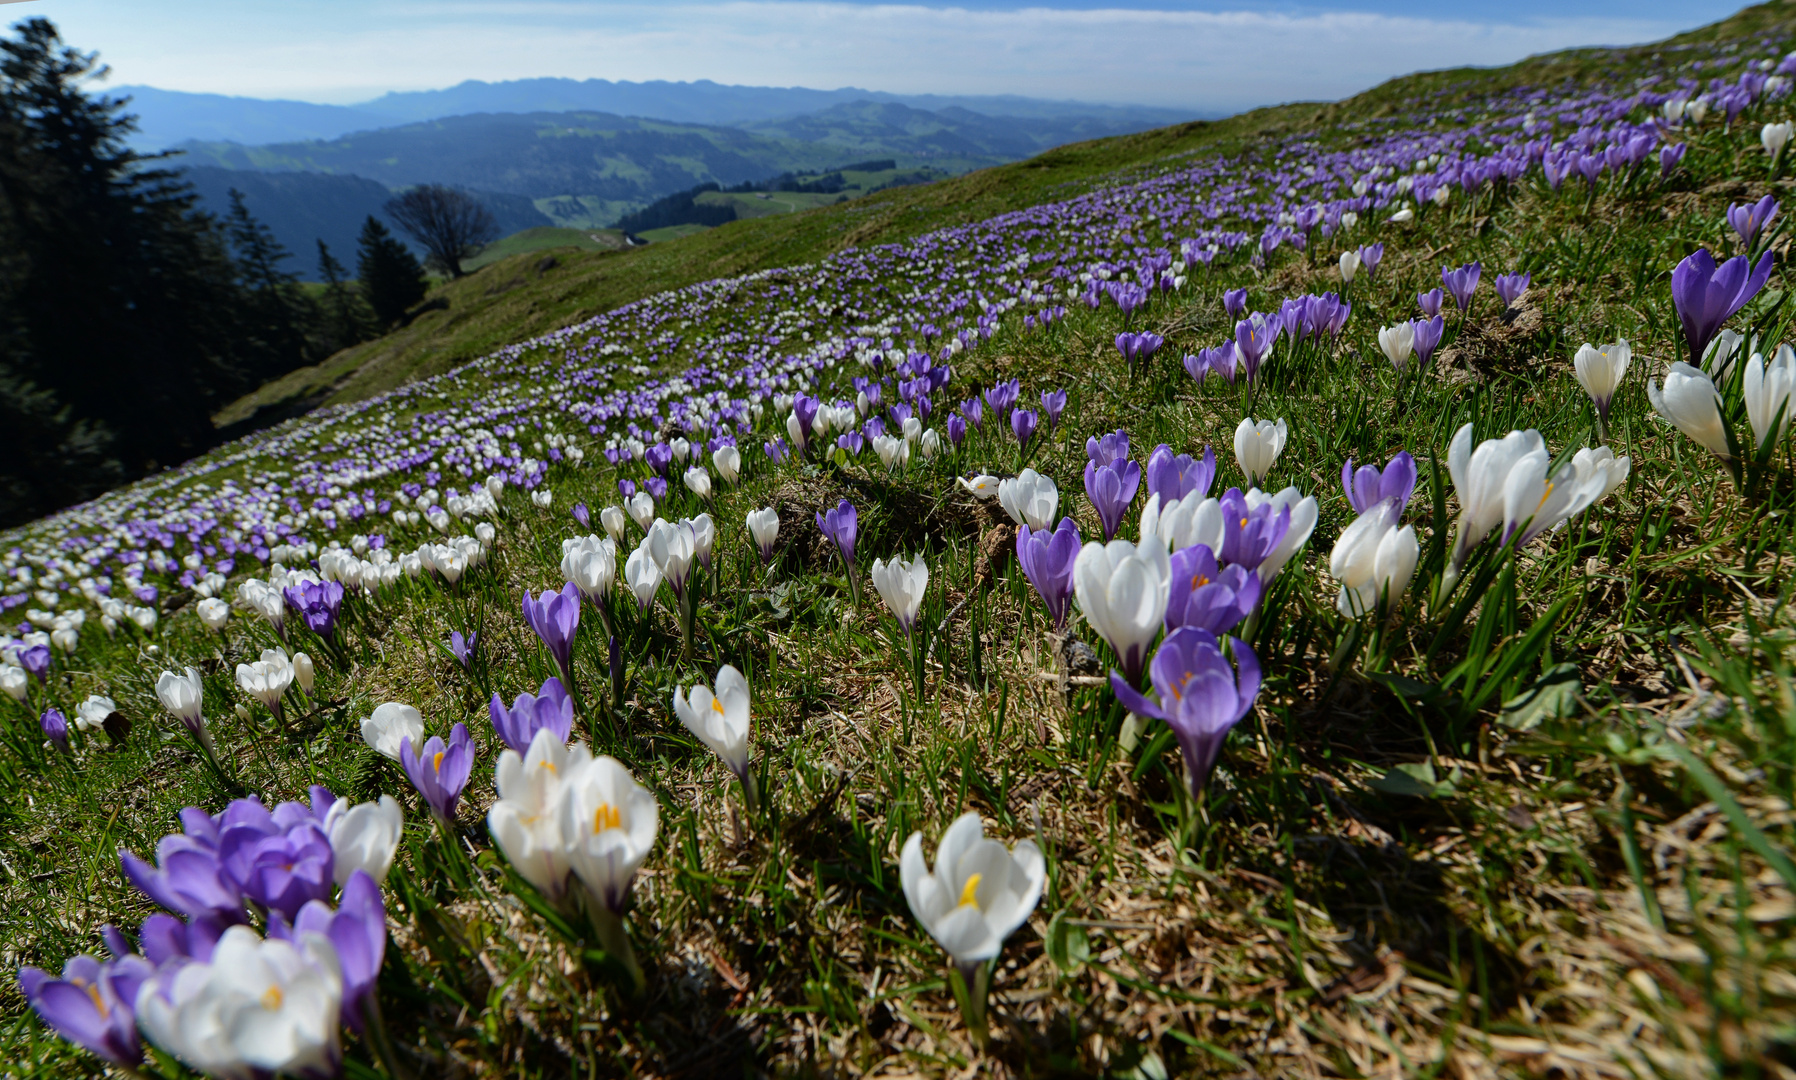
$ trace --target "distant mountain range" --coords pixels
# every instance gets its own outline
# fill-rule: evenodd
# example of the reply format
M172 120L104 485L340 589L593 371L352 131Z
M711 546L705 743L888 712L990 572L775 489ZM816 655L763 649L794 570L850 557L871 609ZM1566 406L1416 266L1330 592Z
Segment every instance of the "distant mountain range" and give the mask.
M471 113L597 112L704 125L742 125L787 118L858 102L897 104L932 112L961 109L984 115L1043 120L1084 119L1104 123L1106 131L1141 130L1218 115L1140 106L1111 106L1010 96L905 95L848 88L833 90L731 86L710 82L627 82L544 78L495 83L471 80L443 90L391 93L359 105L343 106L189 93L129 84L107 92L132 98L131 110L140 116L140 130L134 144L141 150L165 149L190 140L254 144L333 138L353 132Z
M897 169L958 173L1024 158L1065 143L1144 130L1194 118L1172 110L1005 97L974 98L685 83L537 79L495 84L471 81L444 90L390 94L358 106L331 106L120 87L140 121L139 149L172 149L168 165L187 168L206 208L223 216L231 186L244 192L247 205L298 258L292 269L313 277L320 237L349 265L362 221L400 187L442 182L477 193L494 213L504 234L543 225L601 228L664 197L712 182L726 187L789 173L814 174L866 159L892 159Z

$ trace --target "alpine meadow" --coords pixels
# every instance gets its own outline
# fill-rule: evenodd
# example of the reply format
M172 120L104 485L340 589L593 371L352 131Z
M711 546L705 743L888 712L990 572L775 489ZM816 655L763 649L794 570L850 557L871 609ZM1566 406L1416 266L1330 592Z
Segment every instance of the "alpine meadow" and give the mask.
M1336 104L1298 104L1063 147L1018 162L639 245L595 233L577 250L516 242L431 288L427 318L287 376L323 405L0 535L0 949L0 1077L22 1077L1309 1077L1796 1078L1796 617L1795 278L1796 8L1772 2L1668 41L1408 76Z

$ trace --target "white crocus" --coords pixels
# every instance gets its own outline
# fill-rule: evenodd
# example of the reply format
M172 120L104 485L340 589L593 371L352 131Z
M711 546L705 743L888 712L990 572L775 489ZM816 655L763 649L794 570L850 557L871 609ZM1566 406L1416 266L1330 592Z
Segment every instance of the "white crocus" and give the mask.
M907 563L901 556L888 561L876 559L871 570L871 578L881 597L897 619L908 638L912 632L927 590L929 571L922 556L918 555Z
M606 507L599 513L601 524L607 535L616 544L621 544L627 527L628 518L621 507L613 505Z
M741 462L741 454L734 445L724 445L712 453L712 462L720 477L727 483L735 484L740 476Z
M1631 362L1631 347L1628 341L1624 338L1612 343L1596 346L1586 343L1579 348L1574 357L1574 373L1579 383L1593 401L1601 421L1606 424L1612 400Z
M929 429L924 432L918 446L919 451L925 459L933 459L941 453L943 446L941 437L937 429Z
M657 519L650 529L646 540L650 555L661 574L677 592L685 589L696 554L695 537L691 525L684 521L672 523Z
M998 477L987 474L979 474L971 478L958 478L957 482L961 488L981 500L991 499L998 494L1000 482Z
M646 536L640 545L634 549L626 561L624 578L627 585L636 599L641 610L648 611L662 582L662 574L649 550L649 540Z
M1718 333L1705 350L1701 367L1714 380L1725 381L1735 357L1746 340L1743 335L1731 329L1724 328ZM1749 351L1758 351L1759 342L1755 335L1748 347Z
M785 425L788 436L796 449L801 453L805 451L809 444L811 432L805 431L795 409L788 414ZM819 414L818 421L823 418Z
M1770 365L1766 365L1761 354L1753 352L1743 374L1743 392L1747 414L1754 436L1754 445L1762 450L1768 443L1782 440L1791 423L1790 409L1792 389L1796 382L1796 353L1787 343L1777 349Z
M228 621L230 609L229 603L216 597L209 597L199 601L196 605L196 613L204 626L213 631L221 631Z
M599 605L610 592L616 576L615 543L608 537L589 535L563 540L561 570L565 580L572 582L589 601Z
M236 681L245 694L259 701L279 718L281 714L281 700L294 678L293 669L285 651L277 648L263 651L259 660L248 664L239 664L236 669Z
M117 711L116 703L109 697L101 695L91 695L77 707L75 722L78 730L85 732L103 729L106 720Z
M531 492L532 503L539 508L547 509L552 505L553 495L551 489L544 488Z
M424 725L421 713L410 705L398 702L386 702L375 709L371 715L362 721L361 734L367 745L377 752L395 761L400 760L402 743L409 738L414 750L422 747L424 740Z
M263 939L241 924L227 929L216 943L210 961L166 965L141 986L135 1004L138 1023L150 1041L202 1074L237 1079L278 1073L291 1076L336 1076L340 1063L339 1037L342 978L335 948L323 934L300 933L295 940Z
M693 466L684 471L683 480L687 488L702 500L707 500L711 497L712 485L709 473L700 466Z
M1720 410L1720 398L1709 375L1682 361L1672 364L1666 375L1663 391L1656 383L1649 380L1648 395L1654 410L1694 441L1725 461L1732 461L1727 428Z
M1414 324L1406 320L1393 325L1381 328L1377 335L1380 348L1395 368L1400 372L1406 369L1414 347Z
M632 520L646 533L656 519L654 499L647 491L637 491L627 502L627 510Z
M1022 839L1009 850L999 841L985 838L979 814L969 810L949 827L937 847L933 870L924 858L921 832L912 832L901 852L900 870L902 887L912 914L953 959L968 993L968 1024L982 1042L985 1034L985 1002L991 962L999 954L1006 939L1027 920L1039 903L1045 882L1045 860L1032 840Z
M393 796L382 794L378 801L353 804L342 798L332 803L322 826L332 847L334 880L340 886L346 884L352 873L359 869L369 874L377 884L385 881L400 842L403 826L403 810Z
M311 695L315 682L315 666L310 656L302 651L294 655L292 662L295 679L307 695Z
M1775 158L1781 154L1790 142L1793 133L1796 133L1796 125L1789 121L1775 123L1767 123L1762 127L1760 135L1762 145L1768 154Z
M1339 258L1339 268L1343 283L1350 284L1354 279L1361 265L1361 259L1357 251L1346 251Z
M1573 464L1577 471L1577 482L1588 489L1591 504L1601 500L1625 483L1631 471L1631 458L1627 456L1618 457L1607 447L1592 448L1582 448L1574 455Z
M1544 450L1544 441L1537 430L1511 431L1501 439L1486 440L1473 448L1473 426L1468 422L1458 430L1449 447L1449 471L1461 509L1454 553L1443 579L1442 594L1450 590L1472 549L1505 519L1505 489L1511 469L1527 454Z
M0 664L0 690L16 701L24 701L29 691L29 677L24 668L8 664Z
M715 692L702 684L692 686L689 693L676 686L673 697L674 712L687 729L718 756L743 784L746 799L752 811L756 803L755 785L749 760L750 696L748 683L739 670L727 664L719 669L715 682Z
M1358 617L1371 612L1381 603L1395 604L1411 582L1419 557L1419 544L1413 526L1395 527L1397 509L1388 503L1380 503L1350 524L1339 536L1330 559L1330 572L1341 584L1336 608L1344 615Z
M1052 528L1055 522L1058 505L1058 489L1053 479L1026 467L1017 477L1001 480L998 487L998 500L1003 508L1017 525L1027 525L1034 530Z
M1294 486L1287 487L1270 495L1256 488L1248 491L1244 496L1250 511L1270 502L1274 515L1286 509L1290 511L1289 527L1279 543L1269 552L1256 569L1263 586L1269 586L1281 570L1313 533L1319 516L1319 506L1314 496L1302 496ZM1216 513L1217 522L1212 550L1221 550L1220 506ZM1207 531L1200 542L1211 543ZM1200 528L1207 527L1207 521L1199 521Z
M888 471L897 471L907 467L910 455L910 443L902 438L885 435L874 436L872 444L877 455Z
M1167 603L1171 572L1165 544L1157 538L1146 541L1139 547L1124 540L1086 543L1074 565L1075 596L1088 622L1113 647L1131 683L1137 680L1146 663L1149 647L1160 630Z
M1140 532L1143 544L1155 536L1172 552L1200 543L1210 547L1213 551L1220 550L1223 534L1223 520L1219 499L1201 497L1194 493L1184 498L1162 501L1160 494L1150 495L1141 517Z
M493 840L519 875L552 902L560 903L566 895L572 866L570 849L557 813L563 784L592 761L584 742L565 744L545 727L536 732L525 756L509 748L502 751L495 768L495 785L498 797L488 813L488 827Z
M1256 421L1250 417L1243 419L1235 431L1234 447L1238 463L1250 487L1258 487L1270 472L1285 446L1287 437L1287 428L1284 419Z
M771 507L749 511L746 517L746 525L763 561L770 561L779 526L779 519L775 510Z
M658 805L653 794L636 782L627 768L610 756L599 756L570 772L559 795L557 810L559 832L567 844L574 874L585 888L588 898L587 908L602 947L623 964L641 989L644 979L621 921L635 874L654 845L658 828Z
M182 676L168 671L162 672L156 685L156 692L164 708L194 734L208 754L213 754L215 748L202 712L203 694L203 681L198 670L189 665Z
M1608 478L1589 470L1581 471L1575 462L1567 462L1549 476L1550 457L1542 446L1520 457L1510 471L1504 486L1504 544L1513 541L1518 548L1588 507L1604 490Z

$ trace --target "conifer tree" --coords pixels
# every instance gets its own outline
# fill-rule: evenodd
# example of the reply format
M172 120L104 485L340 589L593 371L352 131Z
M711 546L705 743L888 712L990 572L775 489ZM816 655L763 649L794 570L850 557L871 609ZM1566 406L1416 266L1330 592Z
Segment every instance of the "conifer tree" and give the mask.
M384 329L402 321L408 310L424 298L427 286L424 271L417 258L371 214L365 221L359 238L358 275L364 295L380 327Z

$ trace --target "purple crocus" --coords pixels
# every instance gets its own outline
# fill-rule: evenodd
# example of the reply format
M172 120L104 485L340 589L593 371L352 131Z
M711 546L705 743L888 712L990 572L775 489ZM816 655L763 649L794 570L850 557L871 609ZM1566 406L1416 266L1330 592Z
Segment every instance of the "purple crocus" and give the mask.
M40 719L40 727L46 738L65 754L70 752L67 719L60 710L52 707L45 710Z
M1129 454L1129 439L1126 430L1120 429L1101 437L1093 436L1088 437L1086 448L1089 461L1099 466L1109 465L1117 461L1127 459Z
M1278 508L1271 502L1263 502L1258 506L1250 509L1244 494L1237 488L1230 488L1219 499L1224 529L1221 549L1217 554L1221 563L1257 569L1278 546L1289 529L1290 511L1289 507Z
M1192 544L1171 554L1170 561L1170 591L1164 623L1169 633L1181 626L1188 626L1219 634L1235 626L1252 612L1261 598L1262 585L1256 571L1238 565L1220 566L1210 548L1203 544Z
M1050 435L1055 433L1068 400L1068 390L1062 389L1057 391L1042 391L1041 396L1042 411L1046 414Z
M1414 328L1413 343L1419 368L1428 365L1444 334L1444 318L1438 314L1430 318L1411 321Z
M550 730L561 742L566 743L571 733L574 713L572 699L559 679L551 675L543 684L538 694L520 693L508 710L499 694L494 693L489 702L489 711L495 731L506 745L521 755L526 755L538 730Z
M859 431L850 431L838 436L836 440L836 446L852 457L860 454L864 447L866 441Z
M450 636L448 644L449 649L463 669L467 670L476 653L478 634L474 631L465 636L460 631L453 631Z
M1164 638L1151 663L1150 673L1158 701L1152 701L1136 691L1116 672L1111 672L1111 685L1119 700L1133 713L1162 719L1172 727L1186 763L1188 789L1194 798L1200 795L1229 731L1252 709L1262 679L1257 658L1245 643L1232 637L1228 641L1239 675L1222 654L1217 636L1199 628L1181 627Z
M1161 444L1151 454L1145 467L1145 475L1150 495L1159 495L1164 502L1183 499L1193 494L1201 498L1207 494L1216 472L1216 459L1212 449L1206 445L1202 458L1196 458L1187 454L1174 455L1169 445Z
M962 445L966 436L966 420L958 413L949 415L945 425L950 442L957 449Z
M1046 606L1057 631L1063 630L1074 588L1073 569L1081 548L1081 537L1076 525L1070 517L1062 517L1055 530L1031 530L1027 524L1019 525L1017 540L1018 563Z
M365 870L356 869L345 882L336 910L322 900L308 901L292 924L292 934L318 933L330 940L336 950L342 977L342 1018L358 1033L364 1028L364 1011L375 1008L374 995L377 978L383 962L387 935L384 906L378 884ZM286 936L276 931L276 920L270 919L270 937Z
M267 910L292 919L306 902L330 896L334 882L334 860L330 841L307 806L297 802L283 802L270 812L254 798L234 801L219 832L218 862L224 876L247 898Z
M428 739L421 750L414 750L409 735L402 741L400 760L405 773L436 815L445 823L452 823L459 798L470 776L473 757L473 745L466 725L458 722L452 729L448 743L436 735Z
M637 486L633 479L621 478L617 482L617 487L621 496L625 501L631 498L637 493Z
M1364 514L1381 502L1394 499L1399 514L1410 500L1417 482L1417 470L1413 457L1406 451L1400 451L1390 460L1382 471L1372 465L1363 465L1356 470L1350 457L1344 464L1341 475L1344 492L1356 514Z
M46 645L38 644L19 652L19 664L28 673L38 679L41 684L45 683L51 666L52 657L50 648Z
M1181 362L1183 367L1194 381L1201 386L1208 372L1208 350L1200 350L1199 354L1188 354L1184 355Z
M1012 409L1010 417L1012 430L1020 448L1026 448L1034 434L1038 423L1038 415L1035 411L1020 409Z
M1442 267L1442 280L1447 290L1453 297L1459 311L1465 311L1470 303L1480 279L1482 267L1480 262L1474 261L1453 270Z
M658 503L666 498L668 488L668 482L664 477L652 476L644 480L643 487Z
M854 551L858 530L858 518L856 509L847 499L842 499L835 508L815 514L816 524L825 537L833 543L846 566L854 565Z
M1526 292L1531 282L1531 273L1524 272L1497 276L1494 280L1493 288L1506 309L1513 307L1522 294Z
M1260 366L1270 354L1280 327L1279 321L1274 317L1256 313L1236 324L1234 338L1235 354L1250 384L1254 381Z
M1730 206L1726 215L1728 223L1740 237L1743 248L1750 251L1757 236L1768 229L1779 208L1779 203L1772 195L1766 195L1755 204L1738 204Z
M1384 253L1384 246L1382 242L1361 246L1358 252L1362 266L1369 281L1374 278Z
M300 615L308 628L315 634L327 640L332 639L339 619L341 606L344 596L344 587L339 581L307 582L285 588L284 595L287 605Z
M590 528L591 519L590 512L584 502L576 502L571 511L573 517L582 528Z
M1687 145L1682 143L1661 147L1659 157L1662 178L1667 177L1675 170L1687 152Z
M63 1038L110 1062L134 1070L142 1064L143 1053L136 1026L134 1007L139 988L156 972L154 966L142 957L128 953L104 962L84 953L67 960L58 979L35 967L22 967L17 975L21 993L43 1022Z
M523 597L522 608L525 621L553 656L564 682L571 681L572 648L579 622L581 594L573 582L568 582L560 591L546 590L534 599L527 589Z
M776 464L782 464L789 459L790 453L785 439L780 436L764 442L763 447L764 452L769 459Z
M975 396L959 404L958 411L976 429L982 429L984 407L980 397Z
M1020 380L1001 381L985 391L983 396L985 403L1000 417L1006 414L1013 407L1020 396Z
M1146 331L1140 332L1122 332L1115 337L1115 345L1125 360L1131 373L1135 370L1138 364L1147 361L1160 347L1165 341L1160 335Z
M1444 294L1440 288L1417 294L1418 305L1426 317L1438 316L1441 310Z
M1121 524L1124 514L1132 503L1139 489L1142 473L1140 465L1123 457L1101 465L1094 460L1087 462L1084 475L1085 490L1099 516L1106 543L1114 538Z
M1248 290L1244 287L1226 290L1223 295L1225 309L1229 318L1238 320L1246 309Z
M1206 370L1215 372L1227 382L1232 385L1235 381L1238 359L1234 341L1228 340L1214 348L1200 350L1198 358Z
M1772 269L1773 255L1768 250L1754 267L1745 256L1737 256L1717 266L1708 249L1700 249L1679 263L1672 274L1672 296L1684 333L1692 365L1700 369L1704 352L1724 323L1748 303L1763 287Z
M218 820L196 807L188 807L180 813L185 832L165 835L157 844L155 865L126 850L120 850L121 868L129 881L159 906L195 920L205 919L222 927L245 922L243 900L239 888L225 874L218 857L219 820L231 816L232 807Z

